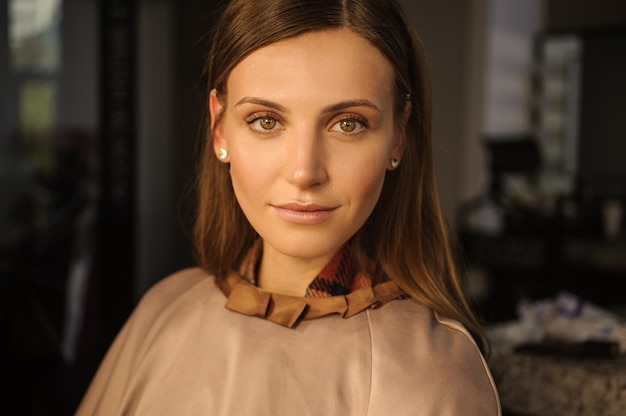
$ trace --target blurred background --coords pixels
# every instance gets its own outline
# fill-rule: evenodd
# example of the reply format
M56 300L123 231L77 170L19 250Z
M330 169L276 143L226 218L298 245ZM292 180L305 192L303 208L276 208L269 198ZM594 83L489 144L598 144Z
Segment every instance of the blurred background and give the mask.
M205 97L202 73L210 29L221 1L179 0L0 0L0 341L0 406L3 414L35 415L72 414L107 347L142 294L157 280L193 262L189 233L193 217L192 184L204 114ZM483 319L491 325L517 318L519 300L547 298L565 290L621 315L626 306L623 284L626 279L626 242L623 216L626 191L626 3L619 0L401 0L425 44L433 76L435 160L441 199L452 232L459 237L462 261L467 265L467 291Z

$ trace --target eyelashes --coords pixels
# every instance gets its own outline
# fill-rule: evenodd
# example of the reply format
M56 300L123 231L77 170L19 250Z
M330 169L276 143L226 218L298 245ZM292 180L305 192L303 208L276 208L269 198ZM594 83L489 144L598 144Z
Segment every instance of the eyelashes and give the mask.
M258 112L252 114L244 120L252 130L261 133L270 133L277 130L282 127L282 123L280 118L274 114L270 112Z
M359 114L348 113L333 118L327 131L343 134L349 136L355 136L364 133L370 127L367 119ZM256 112L245 118L246 123L252 131L262 134L276 133L284 128L284 123L280 116L271 112Z
M350 114L342 117L338 120L331 126L330 131L335 131L346 134L353 135L357 135L363 132L370 127L367 119L359 115L354 114Z

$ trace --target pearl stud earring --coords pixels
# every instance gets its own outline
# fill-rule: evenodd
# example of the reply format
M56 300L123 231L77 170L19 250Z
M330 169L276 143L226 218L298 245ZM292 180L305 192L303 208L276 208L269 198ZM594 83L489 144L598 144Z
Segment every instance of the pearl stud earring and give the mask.
M223 148L219 148L217 153L217 157L221 160L223 160L227 159L228 155L228 151L227 150Z
M392 158L390 164L391 162L391 167L392 169L396 169L397 168L399 164L399 160L396 158Z

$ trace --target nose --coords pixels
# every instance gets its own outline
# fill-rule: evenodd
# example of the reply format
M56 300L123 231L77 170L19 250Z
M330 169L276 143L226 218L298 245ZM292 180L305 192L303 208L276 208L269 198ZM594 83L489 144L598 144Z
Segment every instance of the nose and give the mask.
M325 150L323 135L312 130L308 131L301 130L298 132L293 131L293 136L289 138L290 145L287 157L286 169L285 173L287 181L301 189L305 189L320 185L326 182L328 179Z

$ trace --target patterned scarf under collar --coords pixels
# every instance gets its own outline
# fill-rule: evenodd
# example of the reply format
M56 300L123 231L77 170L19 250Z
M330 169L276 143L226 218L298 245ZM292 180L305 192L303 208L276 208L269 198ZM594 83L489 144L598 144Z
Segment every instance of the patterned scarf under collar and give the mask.
M306 291L305 297L314 297L318 298L345 295L365 287L372 287L372 279L369 275L362 271L358 271L352 256L351 257L345 244L325 266L309 285ZM262 253L262 240L259 238L251 248L245 257L240 268L239 273L245 280L254 285L256 284L256 277Z

